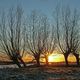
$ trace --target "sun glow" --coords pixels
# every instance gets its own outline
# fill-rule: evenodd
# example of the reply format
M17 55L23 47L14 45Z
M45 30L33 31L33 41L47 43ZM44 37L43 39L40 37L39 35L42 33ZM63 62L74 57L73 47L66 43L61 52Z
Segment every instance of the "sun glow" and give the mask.
M57 54L52 54L48 56L48 62L64 62L65 60L63 55L61 54L59 54L55 53ZM76 62L76 58L72 55L71 54L68 58L68 61L71 62Z
M48 56L48 60L49 64L51 62L65 62L64 55L63 54L53 53ZM29 55L25 55L27 56L23 57L23 60L26 62L32 61L33 60L33 56ZM73 56L72 54L68 56L68 61L71 62L76 62L76 60L75 56ZM45 59L46 58L40 58L41 63L42 62L46 62Z
M64 61L64 59L63 55L59 54L51 54L53 55L49 55L48 58L48 62L59 62Z

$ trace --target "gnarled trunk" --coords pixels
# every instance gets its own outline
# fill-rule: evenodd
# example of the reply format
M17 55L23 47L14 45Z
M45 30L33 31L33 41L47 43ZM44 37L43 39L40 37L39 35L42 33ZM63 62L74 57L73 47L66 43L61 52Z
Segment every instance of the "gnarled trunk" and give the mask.
M74 53L73 55L77 58L76 59L77 65L79 65L79 54Z
M40 62L39 59L36 59L37 63L37 66L40 66Z
M18 54L14 54L16 55L13 55L11 59L12 59L15 64L17 64L17 65L19 68L22 67L21 64L22 63L25 68L26 66L26 65L22 59L22 57Z
M68 66L68 55L70 54L65 53L64 55L66 66Z
M35 56L34 56L38 67L39 65L40 67L40 55L39 54L35 54Z
M13 63L16 64L20 69L21 67L20 63L16 57L12 57Z
M47 65L49 65L48 58L48 56L45 56L46 64Z
M17 58L20 63L22 63L25 68L26 66L26 65L22 59L22 58L18 52L17 51L15 57Z
M26 65L24 61L23 62L22 58L19 58L20 62L22 63L25 68L26 66Z

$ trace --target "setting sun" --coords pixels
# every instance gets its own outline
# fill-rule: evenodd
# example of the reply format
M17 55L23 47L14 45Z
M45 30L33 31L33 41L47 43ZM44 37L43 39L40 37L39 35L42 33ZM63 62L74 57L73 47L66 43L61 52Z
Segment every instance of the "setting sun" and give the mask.
M64 62L65 60L63 55L61 54L52 54L48 56L48 62ZM71 55L68 57L68 61L71 62L76 62L76 58L72 55Z
M64 61L64 59L63 55L59 54L51 54L53 55L49 55L48 60L50 62L60 62Z

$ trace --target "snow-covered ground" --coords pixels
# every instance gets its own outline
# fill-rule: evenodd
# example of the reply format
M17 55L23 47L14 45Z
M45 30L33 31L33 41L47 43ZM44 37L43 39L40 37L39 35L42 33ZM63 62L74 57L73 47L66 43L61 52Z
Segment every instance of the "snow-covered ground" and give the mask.
M25 67L27 68L19 68L21 69L17 68L1 68L0 71L0 80L80 80L80 67L41 67L29 68Z

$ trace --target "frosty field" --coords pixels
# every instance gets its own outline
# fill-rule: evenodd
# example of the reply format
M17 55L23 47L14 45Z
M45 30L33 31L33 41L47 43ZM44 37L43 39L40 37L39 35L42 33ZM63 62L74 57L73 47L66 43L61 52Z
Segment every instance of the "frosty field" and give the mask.
M33 67L29 68L30 67L26 68L28 67L24 68L4 68L0 69L0 80L80 80L80 67L53 67L47 66L49 67L35 67L31 68Z

